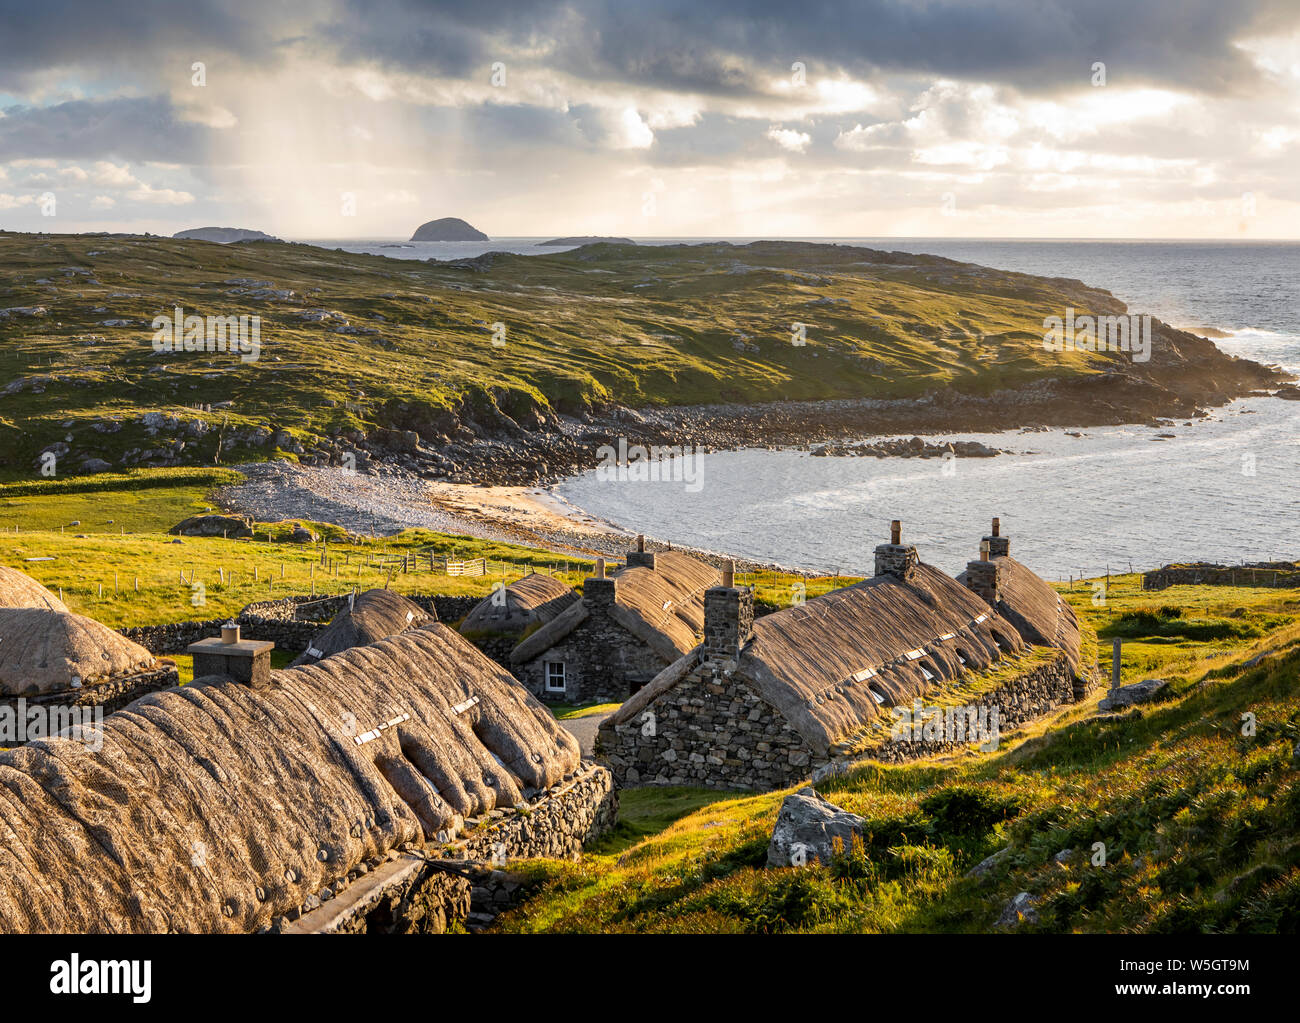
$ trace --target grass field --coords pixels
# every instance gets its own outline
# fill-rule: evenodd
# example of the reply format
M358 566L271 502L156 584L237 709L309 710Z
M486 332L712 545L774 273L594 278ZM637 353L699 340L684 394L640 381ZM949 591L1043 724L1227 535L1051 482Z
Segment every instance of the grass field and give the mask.
M154 469L47 481L0 484L0 562L21 569L59 594L71 608L115 628L232 615L251 602L290 595L337 593L387 585L399 592L483 596L496 584L512 582L528 571L547 572L577 588L594 569L594 560L475 538L414 529L386 538L351 537L332 524L303 522L325 540L328 565L321 565L322 546L287 543L293 523L258 524L252 539L172 537L165 530L185 518L213 507L212 490L238 476L233 470ZM854 580L844 577L804 578L763 571L738 577L771 606L787 606L798 595L814 596ZM487 576L451 576L427 570L429 557L487 561ZM407 557L418 569L404 574L400 567Z

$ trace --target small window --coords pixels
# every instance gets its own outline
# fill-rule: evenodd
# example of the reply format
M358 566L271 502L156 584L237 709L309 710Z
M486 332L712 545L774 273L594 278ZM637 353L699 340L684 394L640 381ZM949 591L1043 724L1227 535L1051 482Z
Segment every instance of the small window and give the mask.
M548 692L558 692L562 693L566 691L566 685L565 666L564 662L545 662L545 687Z

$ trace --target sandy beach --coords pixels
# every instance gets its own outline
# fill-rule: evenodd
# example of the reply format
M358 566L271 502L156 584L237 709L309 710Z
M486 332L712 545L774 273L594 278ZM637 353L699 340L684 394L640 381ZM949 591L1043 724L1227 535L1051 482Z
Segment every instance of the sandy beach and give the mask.
M260 521L299 519L333 523L361 535L392 535L409 528L421 528L531 546L562 553L594 556L620 554L627 549L631 533L585 513L542 487L467 485L425 480L402 471L383 470L375 474L306 466L280 461L241 466L247 481L222 489L217 498L227 510L249 515Z

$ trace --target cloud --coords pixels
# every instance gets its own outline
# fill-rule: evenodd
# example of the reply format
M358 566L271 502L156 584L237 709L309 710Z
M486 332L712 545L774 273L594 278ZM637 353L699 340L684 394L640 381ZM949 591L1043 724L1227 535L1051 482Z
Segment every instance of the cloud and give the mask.
M804 152L813 139L807 132L800 132L785 128L772 127L767 131L766 136L782 148L792 152L800 153Z

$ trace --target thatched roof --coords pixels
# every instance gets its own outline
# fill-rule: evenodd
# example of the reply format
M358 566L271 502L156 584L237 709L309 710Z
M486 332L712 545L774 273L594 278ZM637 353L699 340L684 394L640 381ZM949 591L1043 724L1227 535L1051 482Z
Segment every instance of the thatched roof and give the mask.
M226 680L198 682L145 696L105 719L98 751L72 738L43 740L0 754L0 932L256 931L362 863L406 842L432 840L464 818L515 805L578 769L579 745L521 685L446 625L433 623L368 646L354 648L313 665L274 671L271 686L259 690Z
M313 636L307 650L292 662L293 666L312 663L353 647L367 645L427 623L435 617L407 598L390 590L375 588L356 595L351 609L346 608L334 617L325 628Z
M625 568L616 575L616 595L611 617L638 639L646 643L665 660L672 661L691 650L698 642L703 629L705 591L721 582L721 574L713 566L677 551L656 552L654 570L641 566ZM511 653L511 663L520 664L533 659L560 642L585 620L589 612L585 601L571 606L557 617L522 641Z
M523 577L503 589L484 598L465 618L460 626L461 633L480 632L521 632L535 624L544 624L553 620L574 603L580 600L578 593L566 584L548 574L534 573Z
M22 571L5 566L0 566L0 608L43 608L63 612L68 612L67 606L45 587Z
M0 607L0 695L31 696L61 691L156 667L155 657L142 647L90 618L70 612L38 607Z
M1080 627L1075 613L1054 589L1027 567L1009 556L1000 556L993 559L997 562L999 599L996 610L1015 627L1026 641L1035 645L1053 646L1065 652L1073 673L1078 676L1081 668ZM964 583L965 573L957 578Z
M831 746L897 705L904 704L972 669L982 669L1024 646L1018 633L980 598L940 570L921 563L905 581L893 575L881 575L755 620L752 637L740 653L734 672L780 712L818 754L824 755ZM689 672L690 661L670 667L626 702L613 717L615 724L631 720L660 694L676 685Z

